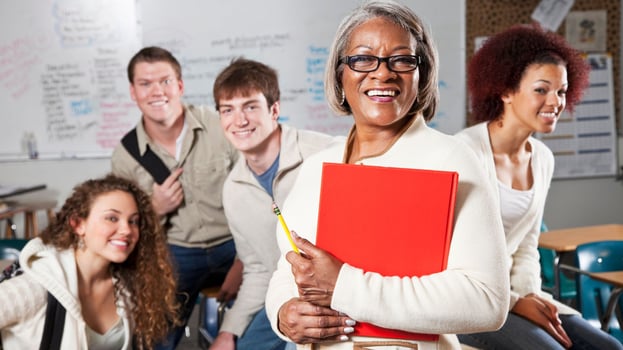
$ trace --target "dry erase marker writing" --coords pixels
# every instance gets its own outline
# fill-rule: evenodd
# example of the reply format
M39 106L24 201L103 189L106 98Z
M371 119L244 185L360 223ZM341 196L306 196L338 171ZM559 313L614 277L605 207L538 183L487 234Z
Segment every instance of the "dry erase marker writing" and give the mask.
M280 223L283 228L290 243L292 247L294 252L299 253L299 250L295 244L293 240L289 229L288 228L278 207L274 202L272 206L274 212L277 216Z

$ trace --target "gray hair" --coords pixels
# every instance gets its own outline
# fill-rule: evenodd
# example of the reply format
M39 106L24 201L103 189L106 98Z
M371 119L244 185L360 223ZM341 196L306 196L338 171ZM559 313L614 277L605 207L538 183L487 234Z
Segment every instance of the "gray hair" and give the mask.
M435 43L421 19L407 6L393 1L368 1L356 9L349 15L343 19L338 28L330 50L325 72L324 90L329 106L337 115L346 115L351 113L350 108L347 103L342 104L342 94L341 77L345 66L338 61L343 57L353 31L356 27L373 18L382 17L398 25L408 31L417 44L415 54L421 56L422 62L418 68L420 73L417 99L411 107L407 115L415 115L421 112L426 120L430 120L434 116L439 99L438 82L438 55Z

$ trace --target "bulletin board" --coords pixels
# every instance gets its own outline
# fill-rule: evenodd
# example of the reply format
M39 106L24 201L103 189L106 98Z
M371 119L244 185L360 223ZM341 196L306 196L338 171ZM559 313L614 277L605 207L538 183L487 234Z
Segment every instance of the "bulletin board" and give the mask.
M468 0L466 4L466 63L474 53L475 45L475 39L479 37L490 36L513 25L532 22L531 15L534 10L542 0L524 0L520 1L506 0ZM612 68L614 80L614 101L620 101L620 68L621 2L617 0L575 0L572 11L607 10L607 39L606 44L608 53L612 56ZM561 35L565 35L564 21L557 32ZM620 106L616 102L615 107L616 116L620 116ZM621 127L617 124L617 130ZM467 115L469 116L469 109Z
M620 94L620 1L606 0L576 0L570 11L606 10L606 50L599 52L585 52L587 61L591 67L589 85L582 99L577 105L573 115L566 111L561 115L555 131L550 134L536 134L553 152L556 164L554 174L554 179L561 179L606 176L615 176L617 172L617 142L620 126L618 122ZM490 36L513 25L532 22L531 16L535 8L540 4L541 0L510 1L476 0L468 0L466 6L466 64L473 55L477 38ZM564 19L557 32L565 37L565 24ZM469 103L467 104L467 116L470 121Z

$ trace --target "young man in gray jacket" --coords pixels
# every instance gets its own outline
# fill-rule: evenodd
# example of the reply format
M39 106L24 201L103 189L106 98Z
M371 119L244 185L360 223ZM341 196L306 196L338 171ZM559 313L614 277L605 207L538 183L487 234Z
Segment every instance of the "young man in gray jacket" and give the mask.
M300 130L277 123L280 112L280 93L277 74L275 70L259 62L238 58L222 71L215 80L213 94L220 117L220 122L226 137L242 155L225 181L223 193L223 203L226 215L234 240L238 257L243 263L243 281L232 308L226 312L219 333L210 350L257 349L283 349L287 344L274 334L266 316L264 308L266 290L280 255L276 240L277 217L272 210L272 203L283 203L296 178L301 165L306 157L329 146L335 138L331 136L311 131Z

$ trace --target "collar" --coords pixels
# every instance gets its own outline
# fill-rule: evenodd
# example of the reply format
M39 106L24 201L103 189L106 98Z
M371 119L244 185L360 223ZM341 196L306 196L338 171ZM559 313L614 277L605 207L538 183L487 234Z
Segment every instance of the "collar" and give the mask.
M405 134L414 132L416 130L426 126L424 119L422 115L416 115L407 123L403 127L397 134L394 138L391 143L388 144L382 152L357 159L354 163L359 163L366 159L375 158L384 154L388 152ZM356 129L356 123L351 129L348 136L342 162L347 164L349 159L352 152L355 137Z
M281 142L279 155L280 159L277 175L283 171L296 167L303 162L303 158L299 150L299 137L297 129L290 127L286 125L280 124L281 132L280 142ZM242 156L240 156L230 175L232 180L236 182L248 182L252 183L256 182L253 174L246 164L246 159Z
M189 105L184 104L183 107L184 115L183 113L184 122L187 133L191 130L193 131L198 129L202 130L204 127L199 121L197 116L194 111L194 107ZM143 156L146 150L146 146L149 144L153 151L155 143L147 133L144 127L143 122L143 115L136 127L137 136L137 140L140 154Z

